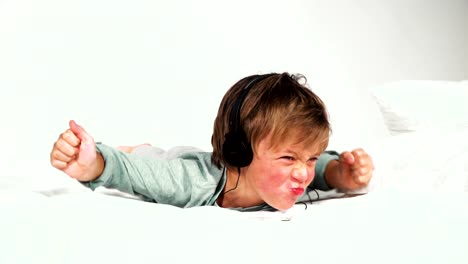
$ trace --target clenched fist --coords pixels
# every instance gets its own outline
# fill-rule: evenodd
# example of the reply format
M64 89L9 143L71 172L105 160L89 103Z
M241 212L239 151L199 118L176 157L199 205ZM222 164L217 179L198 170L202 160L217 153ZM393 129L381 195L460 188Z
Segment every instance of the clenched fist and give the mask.
M80 126L75 121L71 120L69 123L69 127L66 131L62 133L54 144L50 156L50 161L52 166L62 171L71 177L80 181L84 182L93 180L100 176L104 168L104 161L102 156L96 152L95 140Z
M325 177L330 187L342 190L355 190L366 186L371 180L374 169L374 165L371 157L363 149L359 148L350 152L348 151L341 153L338 161L331 161L327 167Z

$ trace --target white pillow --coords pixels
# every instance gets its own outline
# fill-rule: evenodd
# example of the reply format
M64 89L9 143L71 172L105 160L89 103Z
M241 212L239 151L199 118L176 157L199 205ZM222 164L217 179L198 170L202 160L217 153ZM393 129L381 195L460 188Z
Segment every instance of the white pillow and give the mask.
M379 107L384 119L386 125L392 135L416 131L429 128L445 129L449 127L453 128L468 127L468 82L423 80L405 80L389 83L374 87L371 92Z

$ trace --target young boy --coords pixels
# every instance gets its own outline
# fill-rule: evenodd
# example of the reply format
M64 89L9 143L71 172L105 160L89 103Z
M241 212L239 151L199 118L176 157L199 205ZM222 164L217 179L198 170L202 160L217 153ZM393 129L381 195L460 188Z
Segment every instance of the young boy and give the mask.
M96 144L91 136L80 126L73 121L69 121L69 127L56 141L50 154L52 166L58 169L92 189L102 186L116 189L131 194L138 194L154 202L168 204L181 207L212 205L246 211L271 209L286 210L292 207L309 187L321 190L337 189L342 190L353 190L366 186L371 179L374 166L371 158L364 150L359 149L339 154L334 151L326 151L331 130L325 105L305 84L305 78L287 73L273 73L261 75L254 75L243 78L229 89L222 100L214 125L212 140L213 152L207 152L192 150L158 159L132 153L133 147L123 147L124 151L100 143Z

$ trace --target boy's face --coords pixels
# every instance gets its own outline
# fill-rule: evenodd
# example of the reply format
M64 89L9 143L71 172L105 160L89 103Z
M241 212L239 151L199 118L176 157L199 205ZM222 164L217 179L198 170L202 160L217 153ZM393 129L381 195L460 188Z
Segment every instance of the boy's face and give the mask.
M246 179L257 194L259 198L271 206L279 210L285 210L290 208L296 203L298 198L303 194L307 187L312 181L314 177L316 161L320 154L318 145L308 146L303 146L303 144L292 144L293 140L285 143L274 149L270 148L270 136L260 141L252 162L246 170Z

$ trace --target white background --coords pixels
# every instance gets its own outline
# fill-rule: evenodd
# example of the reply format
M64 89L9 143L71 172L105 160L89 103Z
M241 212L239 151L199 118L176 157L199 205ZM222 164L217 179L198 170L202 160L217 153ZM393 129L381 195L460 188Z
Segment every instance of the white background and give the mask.
M377 120L375 108L370 108L367 89L375 85L403 79L454 80L468 79L468 1L461 0L333 1L265 1L226 1L204 0L195 1L63 0L0 0L0 132L1 162L7 169L1 175L20 173L26 167L49 168L49 152L57 136L67 128L67 120L74 119L88 130L96 140L113 145L127 145L147 142L165 148L181 145L189 145L209 150L213 123L219 103L226 90L239 79L247 75L279 71L304 74L308 78L309 86L321 96L328 105L334 131L330 146L339 151L363 145L370 138L385 134L380 123L362 130L361 122Z

